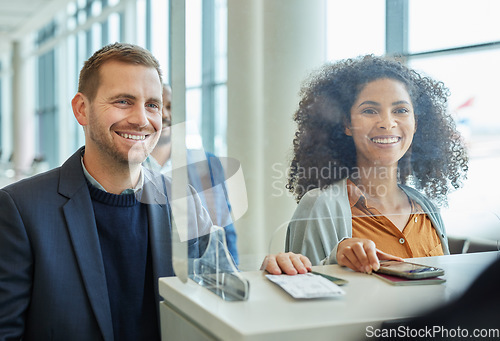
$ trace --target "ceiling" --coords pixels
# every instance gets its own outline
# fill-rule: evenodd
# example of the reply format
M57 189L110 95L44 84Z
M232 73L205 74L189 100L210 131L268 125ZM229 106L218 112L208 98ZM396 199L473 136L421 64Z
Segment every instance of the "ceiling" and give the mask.
M0 43L5 44L22 37L23 35L39 28L46 24L57 10L63 8L70 1L66 0L0 0Z

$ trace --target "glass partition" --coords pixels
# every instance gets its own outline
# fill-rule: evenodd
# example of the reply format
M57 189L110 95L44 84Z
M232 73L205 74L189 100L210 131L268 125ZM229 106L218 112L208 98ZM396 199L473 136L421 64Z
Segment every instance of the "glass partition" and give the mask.
M249 283L240 275L237 267L238 257L234 224L246 211L248 206L245 183L239 162L231 158L219 158L201 149L188 148L185 144L180 152L172 156L172 170L163 174L167 176L167 191L172 214L173 267L179 278L185 280L189 278L228 301L245 300L249 297ZM177 138L184 136L187 143L186 127L192 123L188 121L172 125L170 129L172 137ZM156 162L149 157L148 162ZM150 169L155 165L148 165ZM172 184L168 183L171 177Z
M67 103L68 84L75 83L77 71L90 52L108 41L129 39L149 48L161 62L166 80L171 80L174 94L172 135L179 130L173 168L173 209L181 212L175 222L178 243L174 247L174 264L182 263L186 271L177 274L186 281L189 275L201 283L211 283L211 279L199 278L222 269L231 274L259 270L266 254L286 251L288 227L307 220L325 223L346 216L333 213L297 218L298 197L287 188L292 167L316 169L319 182L311 187L306 186L300 197L311 191L327 191L347 179L356 180L352 175L357 161L346 166L349 171L332 179L328 173L344 165L332 165L336 158L320 151L328 146L328 139L317 140L321 131L307 131L313 141L304 153L310 156L310 165L293 164L295 141L302 130L294 119L303 99L301 89L310 79L311 73L326 63L364 54L384 55L389 37L402 44L397 52L398 59L421 74L444 82L450 93L445 102L438 103L446 108L457 135L451 134L450 138L462 141L468 156L467 179L446 178L451 191L446 192L447 204L430 209L421 206L424 216L441 216L449 240L464 241L456 250L468 251L479 249L470 246L477 240L495 246L500 238L496 217L500 215L495 195L500 190L495 171L500 165L499 133L500 120L495 108L496 84L500 75L495 62L499 57L498 21L490 19L498 6L495 1L482 0L466 5L447 0L431 1L408 1L396 10L391 9L397 1L298 1L276 0L259 3L240 1L180 1L140 0L109 10L120 1L109 2L101 8L99 0L69 4L65 34L49 43L50 51L67 51L71 78L52 91L53 100L45 108L49 113ZM37 113L44 131L37 146L45 153L51 150L51 163L55 165L68 150L84 143L82 130L58 111L56 125L42 110ZM422 154L417 147L428 137L443 134L424 119L416 118L416 130L429 129L426 135L412 145L413 169L437 156L431 152ZM333 128L334 123L344 127L339 132L345 135L350 113L338 122L328 122L335 103L316 100L310 103L321 106L320 126ZM437 186L433 177L423 178L408 172L397 181L426 195L428 187ZM40 84L63 76L56 77L54 68L43 68L46 48L33 54L38 55ZM202 251L188 261L189 240L200 238ZM200 215L200 204L211 221L206 224L188 217ZM437 164L427 168L430 173L438 173L451 165ZM4 132L10 119L5 106L1 112ZM217 275L214 287L233 281ZM183 12L179 15L167 7L182 3ZM398 136L379 139L377 143L390 145ZM4 137L4 161L10 152ZM72 139L72 143L54 143L64 137ZM359 151L350 144L351 155L356 158ZM54 129L59 130L48 140L43 138ZM8 91L9 82L2 82L1 91ZM413 102L413 88L404 85ZM392 33L389 27L407 27ZM176 24L183 29L171 33ZM195 189L186 192L188 183ZM56 60L66 54L51 56ZM356 101L358 92L351 95ZM191 178L199 179L196 185Z
M500 118L496 104L500 51L500 29L496 16L500 2L492 0L461 2L450 0L366 0L346 1L312 0L235 1L217 0L160 0L100 1L71 1L62 15L55 13L55 24L38 31L40 47L31 46L19 61L26 65L36 58L35 78L22 84L39 84L37 91L19 92L38 103L38 111L30 116L38 122L36 149L55 167L83 142L83 131L70 116L69 100L76 90L77 73L91 53L107 42L126 41L147 47L160 60L165 77L173 85L172 164L168 182L155 183L166 190L173 214L172 255L177 276L184 281L193 280L228 300L245 300L250 292L244 272L259 271L266 255L290 250L310 256L316 264L335 261L337 244L345 237L385 240L369 229L360 234L351 225L373 227L381 218L392 228L394 245L406 249L405 228L413 217L413 227L427 229L426 255L497 250L500 238L497 170L500 166ZM311 75L324 65L363 54L385 55L388 40L392 40L391 54L424 77L429 76L445 85L419 80L435 91L424 104L416 80L389 72L389 67L356 76L362 80L349 89L346 84L354 79L346 76L342 86L334 86L341 69L324 69L323 78ZM1 99L2 151L1 182L11 182L15 173L10 157L17 141L29 138L10 130L14 113L7 100L15 97L9 56L2 55ZM392 163L396 173L379 173L390 168L366 166L375 157L386 158L389 149L410 141ZM389 79L397 83L378 83L373 92L392 87L394 91L370 98L354 106L369 84ZM392 206L377 201L394 184ZM391 127L391 134L386 124L398 126L410 116L415 118L404 129ZM375 120L370 129L354 119L363 117L364 122ZM426 116L430 110L440 111L440 118ZM352 209L361 200L368 211ZM305 95L312 87L323 84L323 88ZM404 98L388 101L389 96L402 94ZM144 197L165 204L166 198ZM346 105L339 102L339 95L349 98ZM364 181L371 177L375 193ZM396 182L386 182L386 177L396 176ZM28 154L21 147L19 155Z
M198 137L201 123L201 92L187 89L185 102L186 116L196 120L186 124L182 142L187 154L175 169L185 175L183 181L189 182L189 171L213 176L190 198L194 206L198 196L213 223L207 231L188 226L184 238L211 236L203 242L208 251L190 259L189 275L197 282L216 291L229 287L222 296L237 296L245 290L244 272L259 270L265 255L289 250L310 256L314 264L335 263L337 243L348 237L382 240L372 226L391 226L384 233L395 241L387 250L402 249L405 257L430 256L482 249L469 246L483 241L484 250L497 250L500 238L499 213L493 194L497 192L494 171L498 166L498 120L493 103L496 78L496 49L430 53L429 49L445 49L451 46L439 40L419 48L415 45L418 34L425 35L422 18L415 2L410 2L408 32L402 32L410 42L410 52L402 50L398 58L388 57L416 70L424 78L382 63L380 69L350 76L346 73L342 84L353 82L351 87L336 85L338 75L348 68L323 69L323 79L315 72L327 63L362 54L384 55L383 37L389 18L382 17L392 1L371 3L364 9L362 1L357 2L359 11L351 11L340 3L317 1L303 5L284 6L284 2L266 2L262 7L228 1L227 6L227 91L219 97L228 104L215 117L227 118L227 122L215 122L219 130L225 130L225 137L214 141L219 155L208 156ZM332 29L331 19L340 17L353 25L349 28L377 26L367 34L358 34L356 39L349 40L349 30ZM474 44L495 40L493 36L476 32L477 38L452 44ZM229 225L235 226L237 257L233 257L227 231ZM216 160L223 180L214 182L211 159ZM371 83L377 84L365 100L354 106ZM178 85L173 76L173 92L186 90L186 84ZM478 13L489 10L487 2L478 2ZM407 236L404 230L412 220L413 236ZM365 179L373 182L375 192L370 192ZM356 211L352 208L360 200L365 203ZM216 212L217 208L224 207L223 219ZM495 27L493 23L482 31L492 32ZM393 201L384 201L391 189ZM371 124L368 128L359 122L358 118ZM361 233L356 229L361 226L367 228ZM444 31L449 39L454 32ZM391 154L391 149L398 149L395 156ZM325 83L324 88L310 90ZM450 3L441 1L444 9ZM341 157L337 155L340 150L346 154ZM391 88L388 93L376 93ZM359 113L352 108L364 108ZM237 190L231 190L233 181ZM482 227L472 231L474 225Z
M189 84L186 71L186 43L185 39L186 25L186 3L182 0L171 2L172 24L171 25L173 52L172 57L172 92L165 87L164 94L164 101L172 101L172 114L165 130L162 134L163 139L160 143L171 145L171 175L171 191L168 195L172 214L172 258L175 274L185 282L189 278L228 301L247 300L249 293L249 283L240 275L237 265L238 261L235 234L233 223L246 211L247 206L245 184L238 161L228 158L222 159L205 151L201 146L192 143L193 137L200 136L195 122L187 120L186 110L193 110L189 104L192 97L186 89Z

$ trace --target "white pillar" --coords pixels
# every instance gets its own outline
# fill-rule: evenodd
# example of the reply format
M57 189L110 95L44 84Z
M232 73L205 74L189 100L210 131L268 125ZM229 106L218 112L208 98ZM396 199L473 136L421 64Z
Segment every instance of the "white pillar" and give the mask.
M137 44L139 43L137 35L137 22L136 17L137 9L136 4L137 6L137 0L122 0L124 3L124 9L125 7L123 18L124 22L123 26L124 30L122 33L122 41L133 44Z
M228 155L240 160L245 176L249 205L248 213L236 223L239 240L238 245L242 258L242 268L245 269L245 254L250 267L255 267L269 251L269 244L276 230L280 229L280 240L273 246L271 251L277 251L282 248L286 226L296 206L295 201L285 188L288 167L292 152L292 142L296 126L291 118L298 104L298 93L301 83L311 70L317 68L326 60L326 5L324 0L228 0Z
M13 114L13 161L16 178L21 178L30 170L35 154L35 108L34 83L36 78L32 58L25 58L25 54L23 50L23 45L21 41L14 41L13 46L12 60L13 74L12 80L13 102L12 112Z
M12 44L9 42L0 42L0 50L2 51L0 55L0 60L2 64L2 68L0 71L0 75L2 83L2 92L0 95L0 103L2 118L1 116L2 124L0 134L2 150L2 154L0 162L6 162L9 158L13 151L12 130L12 74Z

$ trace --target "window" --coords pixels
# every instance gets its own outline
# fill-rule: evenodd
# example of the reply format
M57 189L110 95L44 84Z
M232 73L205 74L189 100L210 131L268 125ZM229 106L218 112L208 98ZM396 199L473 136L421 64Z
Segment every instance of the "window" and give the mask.
M450 207L442 212L447 225L448 233L461 236L471 235L470 226L476 226L473 237L498 240L499 213L494 195L500 188L495 181L490 181L496 177L495 171L500 165L500 117L496 109L497 86L500 73L496 62L500 56L500 37L499 23L493 16L500 8L500 4L495 1L479 0L473 4L446 0L435 2L410 0L409 48L408 61L409 65L443 82L450 90L449 108L455 117L457 126L466 142L470 157L468 178L463 188L450 195ZM483 189L487 182L488 190ZM432 7L432 11L425 10Z
M336 60L348 58L366 54L382 55L385 51L385 10L386 6L384 0L356 0L352 1L327 1L327 60Z
M52 49L38 57L37 64L37 84L36 88L38 92L36 99L36 119L35 130L36 140L35 158L39 161L47 161L50 167L54 167L58 165L58 141L57 137L59 128L57 119L59 109L57 106L57 91L55 50ZM58 24L54 21L38 32L36 42L38 46L55 37Z
M120 40L122 29L122 19L119 12L103 13L107 7L119 5L119 0L79 0L69 3L61 12L56 14L51 22L36 33L34 55L39 54L36 63L37 67L36 102L36 158L43 159L48 162L49 167L58 166L67 156L68 150L74 150L84 143L83 131L75 120L68 119L67 114L72 111L69 102L73 94L77 91L78 74L85 60L96 50L106 44ZM47 46L55 45L46 52Z
M168 56L169 52L169 1L161 0L150 0L150 31L150 37L146 46L146 48L150 50L160 63L161 68L163 72L163 76L164 80L169 80L169 74L168 66L169 58Z
M376 55L391 54L401 55L411 67L444 83L450 89L449 108L455 117L457 126L466 141L470 156L468 179L463 188L451 194L449 198L450 208L443 211L449 234L470 235L470 225L478 226L475 222L484 221L485 230L477 233L476 237L499 239L500 235L490 232L498 229L500 215L493 195L500 190L496 181L491 182L495 177L494 170L500 166L500 117L496 109L497 85L500 73L497 63L500 57L500 23L495 16L500 9L500 2L493 0L480 0L473 2L459 2L452 0L401 0L369 1L358 0L349 2L328 1L328 50L328 60L336 60L371 53ZM483 190L486 182L490 190ZM486 213L480 219L478 212Z
M500 3L495 0L479 0L472 2L465 2L450 0L409 0L409 51L413 53L482 44L496 41L500 41L500 23L496 17L500 9Z
M226 155L226 105L225 90L227 77L226 73L227 57L226 47L227 15L227 5L225 0L191 0L186 2L186 121L190 122L187 127L187 140L188 148L202 148L220 155ZM159 0L137 0L137 21L138 25L137 34L138 43L151 51L159 61L163 71L165 83L170 81L169 59L169 1Z
M45 158L51 168L59 165L67 156L64 150L75 149L85 142L81 127L73 120L67 119L60 114L72 109L65 105L72 94L77 90L78 74L84 62L95 51L104 45L125 39L136 43L150 50L159 61L163 71L164 79L167 83L170 77L169 62L169 11L170 1L162 0L138 0L126 3L118 0L77 0L68 3L61 13L57 13L49 24L36 33L36 41L33 54L37 54L36 121L37 142L36 151L37 156ZM190 147L201 148L223 155L226 153L226 63L226 37L227 7L226 0L191 0L186 2L187 42L186 78L187 84L187 120L195 123L190 126L189 135ZM60 140L67 140L68 147L60 148ZM59 59L65 59L66 63L58 63ZM46 46L53 46L47 51Z

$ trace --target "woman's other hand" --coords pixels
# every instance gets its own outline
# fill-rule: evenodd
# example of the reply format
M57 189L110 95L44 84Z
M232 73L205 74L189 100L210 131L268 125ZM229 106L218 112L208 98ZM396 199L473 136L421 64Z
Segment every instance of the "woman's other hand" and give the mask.
M370 273L379 269L380 265L379 260L390 260L403 261L403 259L381 251L377 249L375 243L369 239L353 238L347 238L339 243L337 251L337 261L339 265L346 266L355 271Z

